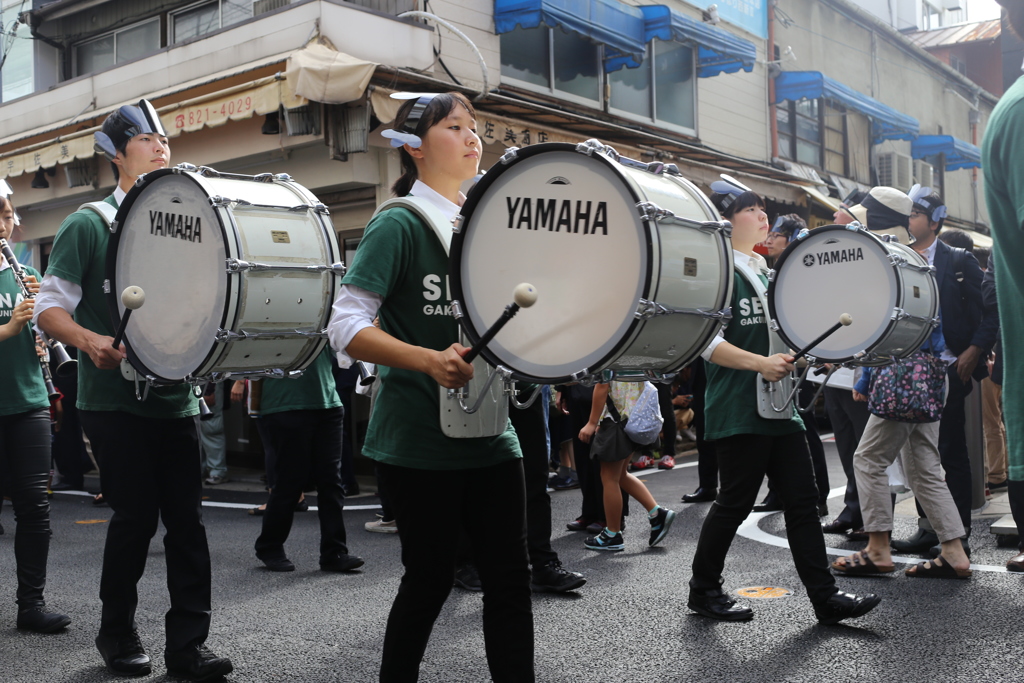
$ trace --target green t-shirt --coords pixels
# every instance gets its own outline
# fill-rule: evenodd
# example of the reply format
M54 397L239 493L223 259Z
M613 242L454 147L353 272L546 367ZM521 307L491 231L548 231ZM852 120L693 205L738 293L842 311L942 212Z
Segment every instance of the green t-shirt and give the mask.
M1024 481L1024 383L1017 381L1024 372L1024 355L1018 342L1024 335L1024 271L1020 259L1024 251L1024 75L1006 91L989 118L982 145L982 162L986 199L994 242L992 254L995 264L998 305L1003 343L1002 348L1004 366L1003 415L1006 425L1008 446L1009 478L1015 481Z
M791 420L766 419L760 416L757 407L759 374L753 371L730 369L708 362L706 366L707 382L705 410L705 438L710 441L740 434L779 436L804 430L803 424L795 409ZM733 317L724 333L725 340L737 347L753 353L768 356L770 348L767 315L753 287L738 270L734 275L734 287L731 303ZM768 281L759 274L765 287Z
M55 238L46 273L80 285L83 295L73 317L79 325L96 333L113 337L115 332L103 287L106 276L106 258L110 231L104 220L92 209L82 209L70 215L62 224ZM196 415L199 411L197 399L187 384L151 388L145 401L136 400L134 381L125 380L119 369L99 370L86 353L79 353L78 366L79 390L77 407L82 410L105 411L125 411L142 417L175 418ZM117 204L112 196L104 200L116 208Z
M394 208L383 211L370 222L343 283L357 286L382 296L383 302L378 314L382 330L409 344L442 351L458 339L458 324L450 314L450 297L447 290L448 258L435 233L408 209ZM439 385L428 374L379 366L378 371L381 383L373 408L363 453L372 459L399 466L431 470L462 469L489 466L521 456L518 440L510 423L505 432L495 437L462 439L449 438L441 431Z
M35 348L34 334L31 324L26 324L19 334L0 343L0 416L11 415L49 407L49 402ZM12 268L8 267L0 271L0 326L9 323L13 310L23 299L20 286ZM42 279L36 269L25 266L26 274L35 276L38 282Z
M326 346L315 361L306 369L301 377L294 379L267 379L263 380L260 408L261 415L297 410L314 410L334 408L342 405L337 392L331 366L329 350Z

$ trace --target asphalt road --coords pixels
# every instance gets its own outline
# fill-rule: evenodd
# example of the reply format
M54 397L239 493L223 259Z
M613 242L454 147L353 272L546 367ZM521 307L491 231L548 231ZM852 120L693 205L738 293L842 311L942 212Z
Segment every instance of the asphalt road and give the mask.
M696 487L696 467L689 466L644 477L656 498L680 512L665 546L650 550L639 528L643 510L633 502L624 553L598 553L582 548L583 535L563 530L579 509L579 491L553 493L554 545L567 567L584 573L589 582L575 595L534 597L537 681L688 681L1022 681L1020 655L1024 641L1018 621L1024 612L1023 576L996 571L977 571L970 581L911 580L900 573L886 578L840 578L842 590L880 593L884 601L874 612L845 626L819 627L785 548L752 538L736 538L726 569L726 589L770 585L791 589L792 597L746 601L756 610L753 622L720 623L691 614L685 607L690 562L707 504L683 505L678 498ZM231 682L370 682L376 680L385 621L401 572L398 537L363 532L363 523L374 518L373 509L346 512L350 550L367 560L362 572L342 575L318 571L318 524L314 513L298 513L287 550L298 571L278 575L262 569L251 550L260 522L237 508L209 507L204 510L214 568L214 615L208 646L235 662ZM52 500L52 536L47 601L75 620L65 632L44 637L15 630L13 516L8 502L0 518L8 532L0 538L0 592L7 607L0 611L0 681L11 683L121 681L107 674L93 644L99 618L98 581L109 508L92 506L86 497L58 494ZM483 653L480 595L454 590L437 623L422 669L421 681L478 683L489 679ZM152 543L148 570L140 585L139 629L155 668L148 681L168 681L163 664L163 615L168 607L163 547L160 533ZM1013 551L997 547L987 528L992 520L978 519L972 540L975 564L1001 567ZM775 513L752 525L763 536L785 537L781 516ZM212 500L258 504L263 496L207 489ZM832 444L826 445L833 488L845 483ZM439 543L455 537L454 520L438 520ZM895 536L908 536L916 526L911 518L899 517ZM837 536L829 536L829 546L858 548ZM352 498L351 505L373 505L376 498ZM841 507L841 497L829 502L833 516Z

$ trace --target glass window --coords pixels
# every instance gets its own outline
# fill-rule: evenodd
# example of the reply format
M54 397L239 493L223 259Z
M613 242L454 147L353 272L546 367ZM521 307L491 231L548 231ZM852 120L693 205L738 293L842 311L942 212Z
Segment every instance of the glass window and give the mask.
M13 27L17 27L15 36L5 35L5 43L9 46L2 74L2 95L0 101L7 101L30 94L34 91L33 41L28 25L15 23L20 6L16 5L0 11L0 24L9 30Z
M608 75L611 86L610 98L609 103L612 108L647 118L653 119L654 115L651 98L651 70L650 47L648 53L641 65L636 68L622 68Z
M553 30L553 57L555 82L554 86L556 90L568 93L590 100L598 100L600 96L600 77L599 73L600 59L599 47L575 33L567 33L560 30Z
M792 119L790 115L790 109L788 101L777 105L776 110L777 128L780 133L785 133L792 134L793 128Z
M171 15L173 42L180 43L218 30L222 28L245 20L253 16L253 0L213 0L212 1L191 7Z
M160 28L160 19L157 17L75 46L75 74L80 75L90 73L111 67L116 64L136 59L153 53L161 49Z
M656 100L656 119L692 130L696 128L693 50L690 46L677 43L655 40L654 76Z
M518 27L511 32L501 35L501 47L502 75L515 79L546 88L550 87L549 30L544 28L534 29L523 29Z
M119 63L133 60L155 52L160 49L160 20L156 19L124 30L116 34L116 62Z

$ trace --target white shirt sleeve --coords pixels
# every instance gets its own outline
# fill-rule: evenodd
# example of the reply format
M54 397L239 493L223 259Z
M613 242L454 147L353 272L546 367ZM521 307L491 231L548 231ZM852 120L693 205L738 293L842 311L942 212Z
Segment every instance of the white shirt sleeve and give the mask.
M705 361L711 362L711 357L718 345L725 341L724 332L720 330L718 334L713 338L706 349L702 352L701 356Z
M380 295L353 285L342 285L337 297L332 307L332 315L327 330L329 341L336 353L339 367L350 368L354 360L346 354L346 349L358 332L373 325L373 321L383 301Z
M39 316L46 309L58 307L73 315L83 296L83 291L81 286L56 276L47 274L43 278L40 289L35 298L35 307L32 321L35 326Z

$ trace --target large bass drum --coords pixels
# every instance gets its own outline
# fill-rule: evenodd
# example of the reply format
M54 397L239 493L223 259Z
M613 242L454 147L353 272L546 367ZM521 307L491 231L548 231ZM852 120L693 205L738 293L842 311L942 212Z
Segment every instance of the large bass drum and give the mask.
M145 304L131 314L124 338L130 364L142 375L157 383L222 379L231 374L282 376L305 369L327 344L325 330L343 269L337 239L325 208L310 192L284 175L239 176L184 164L146 174L126 196L112 225L107 262L108 300L112 317L119 320L125 311L119 295L126 286L137 285L145 291Z
M727 318L733 278L729 224L717 220L717 213L705 196L672 167L627 160L593 139L584 144L548 143L508 151L470 193L457 220L450 253L453 308L468 338L475 343L506 307L517 284L528 281L538 289L537 303L508 323L482 353L491 365L505 367L514 379L549 384L592 378L628 380L658 379L683 367L702 352Z
M870 366L888 364L894 358L906 357L923 345L938 322L938 296L933 267L910 248L894 241L885 241L857 224L849 226L829 225L802 233L789 244L777 262L768 290L768 303L772 326L792 349L801 349L813 341L846 312L852 317L852 324L842 328L808 351L808 355L821 362Z

